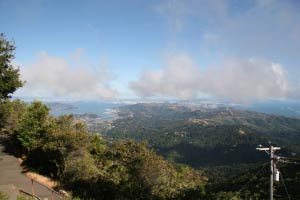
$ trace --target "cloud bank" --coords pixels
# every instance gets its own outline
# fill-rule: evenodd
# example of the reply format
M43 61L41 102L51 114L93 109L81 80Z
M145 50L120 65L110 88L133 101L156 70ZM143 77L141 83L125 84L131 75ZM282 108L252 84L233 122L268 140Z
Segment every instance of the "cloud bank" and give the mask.
M110 86L110 82L113 78L104 61L103 61L97 66L82 57L83 51L82 49L78 49L74 54L70 60L60 57L52 56L45 52L38 53L36 60L27 66L21 66L20 70L22 79L26 81L25 86L18 91L16 95L24 96L45 97L61 97L87 99L109 99L114 97L118 93Z
M247 0L243 1L225 0L212 0L208 1L202 0L168 0L160 2L154 10L165 19L170 28L171 35L176 34L176 48L167 49L167 52L176 52L166 57L160 70L144 70L139 79L130 83L130 88L142 97L165 96L185 99L198 97L204 94L216 97L233 99L238 101L261 100L272 98L297 98L297 91L296 87L300 71L298 65L300 65L299 55L300 49L300 30L300 3L292 0ZM181 36L191 32L198 33L192 44L205 63L205 66L197 66L189 55L195 55L195 52L190 52L184 48L188 40L182 40ZM180 49L193 54L179 54L175 49Z
M140 97L162 96L166 96L186 99L191 98L195 98L202 94L205 94L217 97L228 98L239 101L254 100L258 100L272 98L279 98L288 97L290 90L287 78L287 73L285 69L282 65L263 59L254 58L250 59L234 59L222 61L219 66L211 67L206 67L201 70L199 68L187 54L173 54L165 57L164 65L159 71L145 70L139 79L130 83L130 88L136 92Z
M189 56L184 54L180 55L166 55L164 67L158 71L144 70L144 71L139 81L129 83L130 88L134 90L138 95L143 97L156 96L173 96L181 98L188 98L197 96L198 91L197 87L200 76L200 72Z
M287 79L287 73L282 65L263 59L235 59L231 60L226 60L221 63L221 66L217 67L209 68L203 71L203 75L200 81L202 91L215 96L241 100L254 99L282 98L287 96L289 92L289 85Z

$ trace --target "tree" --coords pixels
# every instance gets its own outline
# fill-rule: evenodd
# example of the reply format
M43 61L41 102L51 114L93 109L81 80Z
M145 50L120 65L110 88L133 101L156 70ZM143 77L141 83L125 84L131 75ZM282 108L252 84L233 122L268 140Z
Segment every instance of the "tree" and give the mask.
M46 163L47 167L45 167L41 172L48 174L52 174L56 178L60 178L63 173L65 169L65 165L67 160L74 157L76 161L79 157L85 157L82 155L87 155L87 151L89 139L89 135L85 126L81 123L75 121L73 115L64 115L57 118L51 119L51 126L46 133L42 139L41 146L38 150L40 155L43 155L43 159L39 159L40 163L38 164L42 166ZM89 156L86 156L88 161ZM72 154L72 156L69 155Z
M124 166L126 176L122 175L121 177L127 177L122 179L118 185L118 189L120 193L120 198L129 199L199 199L204 195L205 191L204 187L205 183L204 179L202 179L200 174L190 168L182 166L176 167L159 156L152 150L147 148L146 143L136 143L132 141L121 141L113 143L110 149L110 156L113 160L114 165Z
M8 133L12 134L18 129L20 120L21 120L23 114L26 110L27 106L27 104L19 99L16 99L12 101L8 99L2 104L3 106L3 111L2 109L3 116L3 120L0 121L0 127L3 127L3 131Z
M18 132L18 136L17 137L20 142L22 146L26 151L27 153L31 150L35 148L41 140L44 135L45 137L47 131L49 130L49 119L48 121L49 115L49 108L41 102L37 101L35 101L29 106L23 115L19 123L20 125L17 131Z
M12 64L12 60L14 59L14 51L16 48L13 42L9 41L5 38L5 36L2 32L0 35L0 100L2 103L5 99L10 98L10 94L11 94L17 90L17 89L23 85L23 83L20 79L19 69L14 68Z

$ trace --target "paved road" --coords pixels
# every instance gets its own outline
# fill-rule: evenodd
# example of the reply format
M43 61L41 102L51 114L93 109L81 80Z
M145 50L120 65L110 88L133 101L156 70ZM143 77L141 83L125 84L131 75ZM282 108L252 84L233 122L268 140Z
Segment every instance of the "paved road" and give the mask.
M33 192L32 191L32 185L31 180L22 173L22 169L19 164L16 157L13 156L5 152L4 151L4 147L0 143L0 191L4 192L5 193L9 196L11 200L15 200L18 195L20 195L19 190L20 189L29 193ZM42 199L52 199L51 196L51 191L50 191L42 186L41 186L34 182L34 186L35 194L36 195ZM58 195L54 195L54 199L59 199Z

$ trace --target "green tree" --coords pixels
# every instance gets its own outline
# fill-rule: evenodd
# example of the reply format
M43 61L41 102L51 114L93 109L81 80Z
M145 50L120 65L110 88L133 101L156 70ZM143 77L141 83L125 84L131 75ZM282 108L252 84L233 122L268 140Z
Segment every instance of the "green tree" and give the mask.
M0 35L0 100L1 102L10 97L10 95L23 85L23 83L20 79L19 69L14 68L12 64L12 60L14 59L14 51L16 48L13 42L7 40L2 32Z
M16 47L12 41L8 41L3 33L0 33L0 128L3 128L6 115L7 114L5 106L5 102L9 97L10 99L10 95L23 85L23 83L20 79L19 69L18 68L14 68L12 64L12 60L14 59L14 51Z
M114 143L110 149L110 153L114 164L120 166L124 166L127 174L126 179L123 178L118 185L120 192L120 197L126 197L129 199L199 199L204 193L204 189L205 181L201 178L200 174L187 167L176 167L159 156L152 150L147 148L147 145L143 143L139 144L132 141L126 141Z
M18 135L17 137L20 142L26 153L35 148L41 140L43 136L45 136L47 131L49 130L49 108L41 102L37 101L33 102L32 102L23 115L20 121L18 131L17 129Z
M42 151L38 154L43 154L43 159L38 159L41 161L40 165L48 165L44 169L44 173L48 174L52 174L55 178L60 178L65 170L65 165L68 159L70 160L71 155L75 156L75 159L80 159L80 157L87 154L89 141L89 135L85 126L80 122L75 122L73 115L64 115L59 117L51 120L51 125L45 135L42 139L41 144L39 151Z
M27 106L27 104L19 99L16 99L12 101L8 99L7 99L3 105L4 120L3 119L0 123L2 123L2 126L0 124L0 128L1 127L3 127L4 131L11 134L15 132L18 129L20 120L21 120L22 116L26 110Z

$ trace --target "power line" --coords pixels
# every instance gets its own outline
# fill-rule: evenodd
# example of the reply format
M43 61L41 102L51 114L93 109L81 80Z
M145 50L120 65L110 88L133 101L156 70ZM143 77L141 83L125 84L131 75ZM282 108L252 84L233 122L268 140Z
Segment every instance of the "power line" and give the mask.
M289 200L290 200L290 195L289 195L284 179L282 171L280 174L284 188Z
M300 158L286 157L280 157L281 161L280 159L280 162L285 163L296 164L300 164L300 163ZM299 162L295 162L298 161L299 161ZM282 160L283 159L285 160Z
M285 164L300 164L300 163L291 161L283 160L281 160L279 161Z
M284 179L283 175L281 172L281 176L284 187L289 200L290 200L290 196L287 189Z
M262 168L258 171L257 172L247 183L243 185L243 186L231 199L231 200L239 195L241 191L245 189L254 179L253 178L255 177L263 171L263 169L269 164L264 164L264 166L262 166Z

